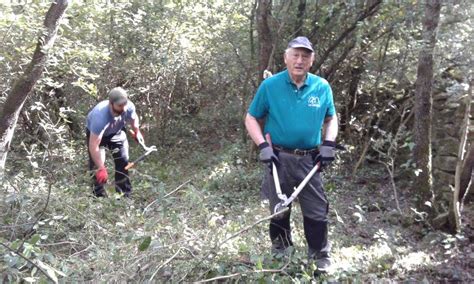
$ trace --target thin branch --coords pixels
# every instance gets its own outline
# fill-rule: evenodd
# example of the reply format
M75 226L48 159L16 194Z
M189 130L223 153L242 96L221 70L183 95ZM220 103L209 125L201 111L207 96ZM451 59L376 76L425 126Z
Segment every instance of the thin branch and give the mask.
M149 280L150 283L156 275L159 271L159 270L170 262L180 253L182 249L180 247L176 252L174 255L169 258L162 264L160 265L152 275Z
M30 229L25 235L23 239L21 244L19 246L17 251L18 253L23 246L28 236L34 229L34 228L36 225L41 219L45 213L49 204L50 196L51 196L52 184L54 183L50 183L48 187L47 199L42 211L40 213L36 219L36 221L32 224Z
M31 260L25 256L21 253L17 251L5 244L1 242L0 241L0 245L4 247L13 253L17 254L19 256L32 265L36 268L43 274L51 281L55 283L57 283L58 282L54 279L39 266Z
M220 276L218 276L211 278L203 280L198 281L195 283L205 283L220 280L232 278L243 275L251 273L283 273L287 275L288 275L284 270L287 268L291 261L291 259L289 256L288 260L284 266L283 266L279 269L264 269L249 271Z
M451 231L456 233L460 231L461 225L461 218L462 196L460 196L461 186L461 176L463 168L463 163L465 158L466 150L466 146L468 142L468 136L469 132L470 122L471 105L473 96L472 87L473 86L472 81L470 82L469 93L465 100L466 102L465 111L462 123L462 128L460 137L460 141L458 150L457 161L455 171L455 183L452 197L450 201L449 211L448 215L448 219Z
M199 258L198 262L200 263L205 260L208 259L212 252L218 249L224 244L228 241L251 229L257 225L276 216L284 213L288 211L289 210L288 206L281 211L262 218L247 226L235 233L230 236L218 244L213 248L204 256L200 258ZM178 282L182 282L187 276L190 273L197 267L197 264L191 268L191 270L186 273ZM200 278L203 276L201 274Z
M93 246L95 246L95 244L91 244L93 245L90 245L84 249L80 251L78 251L68 256L68 258L70 258L82 253L88 250Z
M189 183L191 180L192 179L188 180L179 186L174 190L166 194L163 198L166 198L174 193L180 189L185 185Z
M376 2L367 9L366 8L365 12L358 16L356 20L347 29L341 33L337 39L328 47L320 58L321 58L319 61L314 64L313 70L319 70L322 65L328 57L331 52L338 47L343 40L352 32L357 28L358 23L363 21L377 12L378 8L378 7L382 2L381 0L377 0Z
M288 11L290 7L291 3L291 1L287 1L286 6L282 6L282 10L285 9L285 15L282 19L279 25L278 29L274 38L273 39L272 47L268 62L266 69L267 70L271 71L271 66L273 65L274 61L274 57L276 50L277 46L277 42L278 42L281 35L283 29L286 23L288 16ZM258 75L261 76L261 74Z
M223 244L232 239L247 231L251 229L257 225L276 216L284 213L290 209L287 207L285 207L282 211L278 212L258 220L252 224L247 226L235 233L230 236L217 245L216 249L220 248Z
M191 181L191 179L188 180L177 187L177 188L170 192L165 195L162 199L166 198L174 193L180 189ZM150 207L159 200L158 198L152 202L144 208L143 212L147 212L147 211L149 208Z
M20 17L21 16L16 16L9 26L2 39L2 42L5 42L6 39L13 27L17 22ZM15 14L23 14L23 13L25 10L26 4L24 4L23 6L22 4L20 11L19 11Z
M400 214L402 214L402 211L399 204L398 197L397 188L395 183L394 176L393 164L394 162L392 158L391 161L388 163L383 162L379 161L379 163L383 164L386 168L388 173L389 173L390 180L392 187L394 195L394 197L397 209Z

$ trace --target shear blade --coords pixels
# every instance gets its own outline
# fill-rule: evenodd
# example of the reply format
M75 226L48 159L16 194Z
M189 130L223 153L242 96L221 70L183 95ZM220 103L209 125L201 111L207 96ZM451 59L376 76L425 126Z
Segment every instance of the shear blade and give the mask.
M283 203L279 203L275 205L274 210L274 214L275 214L282 211L282 209L283 211L285 207L281 204Z

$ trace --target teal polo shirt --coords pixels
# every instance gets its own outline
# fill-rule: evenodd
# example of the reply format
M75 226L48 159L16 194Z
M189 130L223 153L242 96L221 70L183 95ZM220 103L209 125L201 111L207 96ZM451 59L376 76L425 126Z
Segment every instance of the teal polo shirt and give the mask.
M270 133L273 144L286 148L293 149L309 149L317 147L321 144L321 136L323 123L325 118L336 115L332 91L328 82L324 79L318 76L308 73L304 85L299 88L293 83L287 70L285 70L265 80L260 85L248 111L250 115L258 119L267 118L264 133Z

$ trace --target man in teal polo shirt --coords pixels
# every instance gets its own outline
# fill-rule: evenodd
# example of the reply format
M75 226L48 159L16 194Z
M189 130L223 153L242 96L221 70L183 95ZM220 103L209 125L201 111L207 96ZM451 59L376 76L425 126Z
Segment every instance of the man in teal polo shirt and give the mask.
M290 196L294 189L318 162L324 170L334 159L335 141L338 129L338 125L331 87L327 81L309 72L314 60L314 52L311 42L305 37L298 37L290 41L284 55L284 59L287 69L263 81L260 86L250 106L245 120L245 124L250 136L260 149L260 160L265 163L277 163L282 192ZM329 254L330 246L328 239L328 201L325 195L319 171L311 179L299 196L299 200L303 214L305 235L308 245L308 253L310 258L316 260L317 274L327 272L331 263ZM291 245L290 210L273 218L270 223L270 235L273 253L285 252ZM271 168L267 166L262 187L262 193L270 202L270 212L280 202L275 189L272 176ZM266 118L266 123L263 133L258 121ZM324 138L322 143L322 133Z

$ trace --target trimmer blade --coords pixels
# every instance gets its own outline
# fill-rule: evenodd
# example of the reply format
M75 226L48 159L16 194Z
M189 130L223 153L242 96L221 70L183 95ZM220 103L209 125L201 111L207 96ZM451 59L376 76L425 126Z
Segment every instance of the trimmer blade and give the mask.
M274 214L275 214L284 210L284 208L285 208L281 202L277 204L276 204L274 208Z

